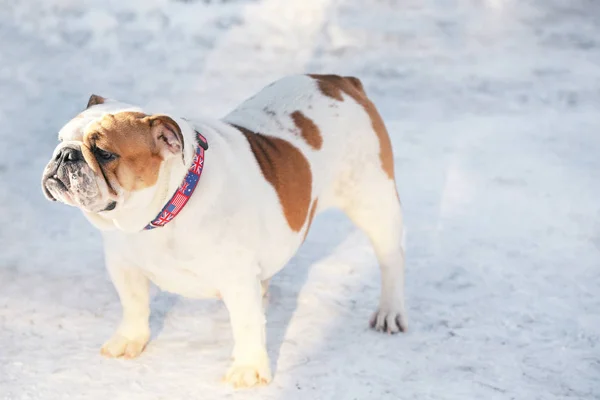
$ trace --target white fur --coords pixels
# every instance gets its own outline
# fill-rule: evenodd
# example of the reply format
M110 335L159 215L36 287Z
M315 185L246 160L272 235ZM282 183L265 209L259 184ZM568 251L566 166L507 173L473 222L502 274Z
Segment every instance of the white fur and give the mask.
M251 130L288 140L306 156L312 171L312 199L318 198L317 213L330 207L342 208L355 223L369 235L381 264L382 276L382 298L372 323L380 330L387 324L389 331L396 332L404 322L404 262L402 216L394 182L382 171L378 138L364 109L347 95L342 103L325 96L319 91L316 81L306 76L293 76L278 81L242 104L222 120L203 120L191 121L175 118L183 131L185 146L184 162L175 157L164 162L156 185L136 194L123 194L115 211L85 214L104 234L107 266L123 307L123 319L116 333L103 347L103 354L132 357L141 352L149 338L148 318L149 312L148 284L150 280L162 289L195 298L221 296L229 310L235 339L234 362L225 378L237 386L248 386L272 380L265 342L265 318L261 303L261 282L269 279L282 268L302 243L308 223L297 233L289 227L274 189L262 174L245 136L228 123L238 124ZM191 162L195 129L202 133L208 140L204 170L198 186L188 203L177 217L165 226L151 231L140 231L157 214L181 182ZM61 129L61 140L80 140L85 126L105 114L128 110L143 111L128 105L112 101L91 108ZM289 115L299 110L317 125L323 137L322 149L314 151L302 138Z

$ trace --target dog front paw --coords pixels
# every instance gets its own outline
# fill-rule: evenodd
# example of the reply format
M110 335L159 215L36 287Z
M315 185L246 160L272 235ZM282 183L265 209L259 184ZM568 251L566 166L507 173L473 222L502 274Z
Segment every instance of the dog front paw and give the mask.
M259 358L258 362L246 363L239 363L234 361L233 365L230 368L224 378L225 381L231 384L236 388L252 387L258 385L265 385L271 382L272 378L268 356L264 355Z
M391 310L380 308L373 315L370 320L370 326L377 331L393 334L400 332L406 332L407 328L406 319L403 312L395 310Z
M131 359L140 356L149 340L149 334L145 334L133 339L129 339L116 332L101 348L101 354L109 358L123 357L126 359Z

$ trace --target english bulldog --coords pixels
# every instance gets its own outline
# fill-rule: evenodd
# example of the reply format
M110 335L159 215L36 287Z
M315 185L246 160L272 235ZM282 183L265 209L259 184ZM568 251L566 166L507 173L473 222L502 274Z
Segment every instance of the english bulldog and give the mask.
M187 119L172 115L154 114L136 106L92 95L86 108L59 131L59 143L43 173L42 185L46 198L80 208L91 223L102 231L107 269L121 301L123 316L115 334L100 348L104 356L132 358L141 354L149 340L149 281L166 291L192 298L220 297L228 309L234 337L233 362L224 379L239 388L271 382L272 376L266 347L265 316L262 299L270 278L284 267L304 241L316 214L333 207L340 209L371 239L381 270L381 298L369 324L376 330L391 333L405 331L403 217L394 177L394 161L391 144L384 122L357 78L332 75L300 75L286 77L269 85L221 119Z

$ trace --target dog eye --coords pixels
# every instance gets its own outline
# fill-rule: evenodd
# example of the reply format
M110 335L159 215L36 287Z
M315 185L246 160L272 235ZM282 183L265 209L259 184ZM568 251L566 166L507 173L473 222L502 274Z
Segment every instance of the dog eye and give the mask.
M99 160L106 162L114 160L117 156L114 154L105 150L96 147L95 152Z

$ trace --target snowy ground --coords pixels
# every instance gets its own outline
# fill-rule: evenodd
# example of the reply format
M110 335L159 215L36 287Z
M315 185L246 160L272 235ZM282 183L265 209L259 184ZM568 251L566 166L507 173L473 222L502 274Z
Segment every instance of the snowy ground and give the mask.
M343 399L599 399L600 389L600 4L591 0L328 0L182 1L0 0L0 399ZM366 324L378 296L378 270L367 240L338 212L318 218L303 248L273 283L268 316L269 349L276 378L270 387L239 393L218 382L228 364L232 341L226 310L218 301L193 301L158 292L153 301L153 340L141 358L131 361L102 359L97 350L115 327L120 314L117 298L103 268L99 236L76 210L44 201L39 184L42 169L55 145L57 129L84 106L91 92L187 114L221 115L250 94L284 74L308 71L359 75L387 122L395 149L397 179L408 222L407 298L411 332L392 338L369 331Z

